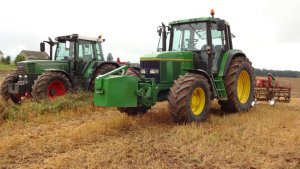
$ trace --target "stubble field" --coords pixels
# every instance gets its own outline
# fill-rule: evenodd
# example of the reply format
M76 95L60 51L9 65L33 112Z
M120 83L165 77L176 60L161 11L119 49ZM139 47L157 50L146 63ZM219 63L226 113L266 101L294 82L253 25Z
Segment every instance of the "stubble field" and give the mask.
M217 102L212 102L210 115L204 123L180 125L173 122L168 110L168 103L164 102L157 104L146 114L142 116L132 117L120 113L114 108L93 107L92 102L92 94L80 92L56 100L50 103L46 101L39 103L26 102L20 106L0 102L0 116L4 119L0 124L0 168L291 168L300 169L300 102L299 95L294 95L290 103L279 103L274 106L270 106L266 103L262 102L246 113L227 114L221 111ZM296 85L293 93L299 93L300 79L292 79Z

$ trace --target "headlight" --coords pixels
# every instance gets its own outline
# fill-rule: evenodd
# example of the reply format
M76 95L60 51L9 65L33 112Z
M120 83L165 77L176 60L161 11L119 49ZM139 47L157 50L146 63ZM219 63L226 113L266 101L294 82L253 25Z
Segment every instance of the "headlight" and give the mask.
M159 74L159 69L150 69L150 74Z
M146 70L144 69L140 69L140 73L142 74L146 74Z

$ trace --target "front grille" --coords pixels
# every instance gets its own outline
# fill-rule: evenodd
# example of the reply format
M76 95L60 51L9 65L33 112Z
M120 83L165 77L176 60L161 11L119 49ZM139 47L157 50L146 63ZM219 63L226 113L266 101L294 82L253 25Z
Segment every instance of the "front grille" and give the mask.
M147 78L154 78L157 84L158 83L160 82L160 74L150 74L150 69L158 69L160 73L160 61L141 61L140 63L140 67L141 69L145 69L145 74L141 74L143 75Z
M27 67L28 65L28 73L35 73L36 69L35 71L35 63L28 63Z

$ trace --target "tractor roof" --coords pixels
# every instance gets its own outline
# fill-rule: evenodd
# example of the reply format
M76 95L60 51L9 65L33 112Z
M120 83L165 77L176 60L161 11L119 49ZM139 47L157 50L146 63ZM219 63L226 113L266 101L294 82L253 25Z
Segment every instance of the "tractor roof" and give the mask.
M56 41L60 41L71 40L69 41L82 40L92 41L99 42L103 42L103 38L102 40L101 35L97 38L91 37L82 36L77 34L71 34L73 35L59 36L55 38Z
M170 25L174 25L178 24L191 23L200 22L204 22L211 21L213 18L211 17L199 17L201 18L196 18L186 19L173 21L168 24ZM230 24L226 21L224 22L228 25ZM217 20L220 18L214 18L215 19L213 20Z

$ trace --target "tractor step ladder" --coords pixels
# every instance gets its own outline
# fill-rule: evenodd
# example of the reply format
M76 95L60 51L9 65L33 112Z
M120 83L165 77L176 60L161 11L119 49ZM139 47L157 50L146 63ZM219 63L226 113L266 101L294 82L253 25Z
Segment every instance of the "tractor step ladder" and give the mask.
M225 87L224 82L221 76L215 76L217 77L213 77L214 82L219 98L219 100L227 100L227 98L228 100L226 91Z

